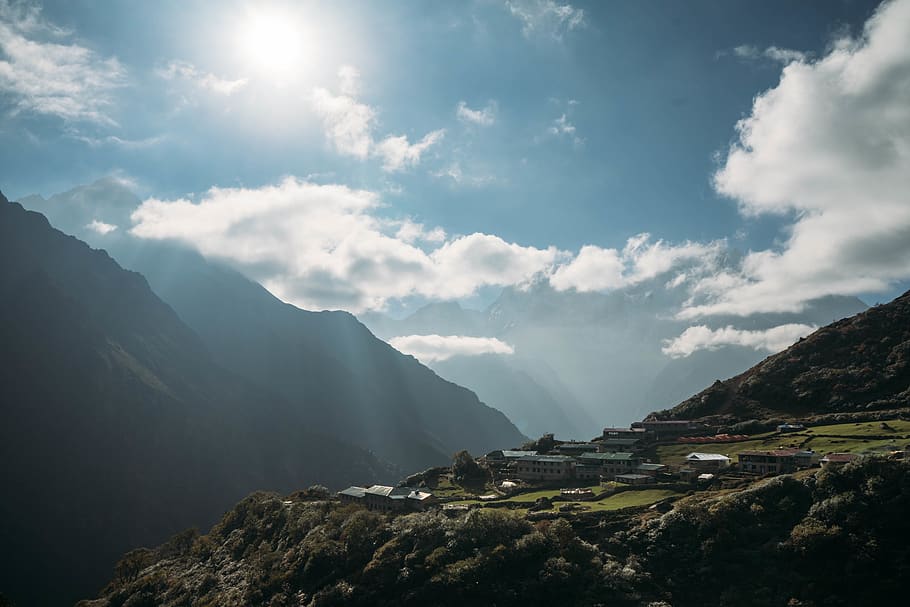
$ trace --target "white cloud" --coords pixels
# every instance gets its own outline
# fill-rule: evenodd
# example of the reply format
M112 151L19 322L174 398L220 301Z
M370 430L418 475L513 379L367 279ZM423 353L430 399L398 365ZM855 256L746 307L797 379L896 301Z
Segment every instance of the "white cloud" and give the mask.
M338 74L340 85L340 91L342 95L353 97L358 97L361 92L361 74L355 67L348 65L344 65L339 69Z
M765 59L785 64L807 61L809 57L807 54L801 51L773 46L768 47L763 50L751 45L743 45L733 48L733 54L740 58L752 60Z
M412 167L419 163L423 153L442 139L446 133L443 128L429 133L416 143L410 144L406 136L390 136L375 144L374 153L382 159L382 166L385 171L394 172Z
M316 111L322 119L326 136L338 153L355 157L362 160L368 157L373 145L372 132L376 118L376 111L368 105L358 102L355 98L344 95L334 95L326 89L320 88L313 91L312 100Z
M465 101L459 101L456 107L456 116L460 121L480 126L492 126L495 122L497 109L497 105L495 101L491 101L483 108L476 110L468 107Z
M321 118L326 137L338 153L364 160L371 156L381 158L383 170L390 172L397 172L417 165L426 151L443 139L445 129L434 130L412 145L406 135L390 135L377 142L374 138L378 112L372 107L359 101L356 97L360 90L360 76L358 71L350 66L343 66L339 72L341 94L337 95L324 88L316 88L311 95L311 101L316 112Z
M560 4L552 0L507 0L505 4L511 14L522 22L522 33L527 37L538 35L548 36L555 40L561 40L564 35L585 25L585 18L584 11L569 4Z
M184 61L172 61L163 68L156 70L157 75L166 80L182 80L191 83L199 88L221 95L229 96L246 86L249 81L244 78L232 80L219 77L211 73L201 71L192 64Z
M742 346L774 353L784 350L801 338L815 331L818 327L802 324L785 324L765 330L740 330L729 326L718 329L711 329L704 325L689 327L679 336L666 342L661 352L673 358L687 357L700 350L716 350L726 346Z
M852 295L886 290L895 281L910 278L910 43L910 0L885 3L866 24L862 38L838 40L827 55L811 63L795 62L784 67L779 84L756 98L750 115L738 124L739 139L729 151L714 180L717 191L736 200L743 215L778 214L795 218L782 247L748 253L738 270L702 279L680 318L723 314L746 315L758 312L793 312L801 310L809 300L831 294Z
M140 139L129 139L111 135L103 137L93 137L84 135L76 131L67 134L68 135L93 147L105 145L110 145L129 150L134 150L152 147L159 144L168 138L163 135L154 136Z
M432 172L431 175L438 178L451 180L451 182L458 186L473 187L481 187L489 184L495 181L494 177L490 175L480 174L468 174L463 170L460 162L456 161L439 170Z
M0 92L6 93L13 102L12 111L56 116L68 122L89 122L111 125L116 123L108 112L113 103L112 91L125 83L126 70L116 58L102 58L92 50L74 43L65 44L58 41L68 37L69 33L45 21L38 10L0 0L0 67Z
M570 138L576 146L584 144L584 139L577 134L577 127L569 120L568 115L564 113L555 119L547 129L547 134L557 137L565 136Z
M389 340L390 345L403 353L412 355L424 363L429 363L446 360L456 356L474 356L488 354L510 355L514 353L514 347L498 339L488 337L444 336L434 335L412 335L395 337Z
M523 285L567 255L553 248L538 249L507 242L496 236L483 234L447 237L440 228L426 228L409 220L389 220L376 215L382 204L376 193L334 185L318 185L288 177L279 184L256 189L234 188L211 188L199 201L147 199L133 214L133 234L142 238L178 240L198 249L202 254L230 261L283 299L308 308L342 308L354 311L382 308L388 299L417 295L433 299L452 299L470 296L483 286Z
M670 281L669 287L676 287L686 278L716 271L719 258L725 250L725 244L722 240L707 244L688 242L673 246L661 240L652 243L650 234L643 233L629 239L622 251L590 245L582 247L579 253L571 262L556 269L550 278L550 284L559 291L572 289L582 292L610 290L632 285L663 275L685 263L689 266L689 273Z
M106 223L95 219L85 226L86 228L91 230L99 234L104 235L114 231L117 229L117 226L112 224Z

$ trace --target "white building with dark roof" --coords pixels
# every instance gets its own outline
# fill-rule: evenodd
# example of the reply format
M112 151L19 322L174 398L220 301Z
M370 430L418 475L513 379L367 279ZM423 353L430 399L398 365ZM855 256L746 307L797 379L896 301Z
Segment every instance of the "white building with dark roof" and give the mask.
M696 470L700 472L712 471L716 471L727 468L731 465L731 458L721 454L713 453L707 453L693 452L686 456L686 464L688 468Z
M563 455L527 455L516 460L516 476L522 480L540 481L561 480L575 478L575 469L576 463L575 458Z

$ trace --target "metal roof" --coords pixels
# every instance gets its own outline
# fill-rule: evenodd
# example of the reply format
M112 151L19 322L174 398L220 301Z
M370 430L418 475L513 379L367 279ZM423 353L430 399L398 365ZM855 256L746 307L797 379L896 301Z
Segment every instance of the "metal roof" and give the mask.
M382 496L387 497L393 492L394 488L390 486L374 485L365 490L366 494L378 495Z
M523 457L519 458L520 461L533 461L564 462L573 461L574 458L570 456L560 455L528 455Z
M639 458L632 453L624 452L620 452L616 453L584 453L579 456L579 459L606 461L626 461L632 459L637 459Z
M366 490L364 487L352 486L339 492L340 495L344 495L353 497L360 498L364 497Z
M694 452L687 455L686 460L689 461L728 461L731 459L725 455L714 453L706 453Z

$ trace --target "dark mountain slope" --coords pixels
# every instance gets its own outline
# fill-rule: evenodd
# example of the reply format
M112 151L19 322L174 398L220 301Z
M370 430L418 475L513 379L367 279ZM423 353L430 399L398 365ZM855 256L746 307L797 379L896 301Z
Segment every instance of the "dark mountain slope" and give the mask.
M166 244L142 243L131 239L111 249L128 266L143 272L153 287L202 338L220 364L246 378L268 386L307 412L316 427L364 446L409 472L450 462L452 454L464 448L477 454L505 445L517 445L526 439L502 413L483 404L472 392L438 377L434 372L373 336L356 318L345 312L310 312L282 302L260 286L232 270L206 261L197 254Z
M501 412L482 404L472 392L444 380L411 357L403 355L375 337L351 315L343 312L311 312L283 303L258 284L236 272L171 243L144 241L125 233L130 211L141 203L133 193L110 179L48 198L30 197L24 202L47 214L54 223L107 250L124 266L143 273L154 291L200 336L217 363L244 378L274 390L306 414L313 427L369 449L408 472L449 463L453 453L466 448L475 454L522 443L526 439ZM85 227L95 217L122 227L102 236Z
M806 416L816 414L880 410L907 407L910 402L910 291L892 301L824 327L780 353L772 356L743 373L723 382L719 381L707 389L657 416L671 418L687 418L722 415L743 419L777 416Z
M306 418L279 397L234 377L214 364L199 338L154 294L140 275L122 270L108 255L52 228L44 217L9 203L0 195L0 418L0 486L5 488L0 510L0 589L20 605L61 604L95 589L108 577L117 556L130 547L159 541L183 527L209 525L223 509L253 489L267 487L287 491L320 482L335 486L356 480L388 478L388 471L368 453L310 432Z

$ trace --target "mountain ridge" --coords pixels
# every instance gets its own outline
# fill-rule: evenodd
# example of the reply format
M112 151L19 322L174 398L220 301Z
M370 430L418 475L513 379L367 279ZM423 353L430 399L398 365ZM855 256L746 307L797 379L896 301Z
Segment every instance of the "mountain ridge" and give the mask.
M910 402L910 290L888 303L875 306L865 311L823 327L781 352L768 357L750 369L725 381L719 381L671 409L653 414L658 418L700 418L715 416L737 421L779 415L804 416L896 409L908 406Z

